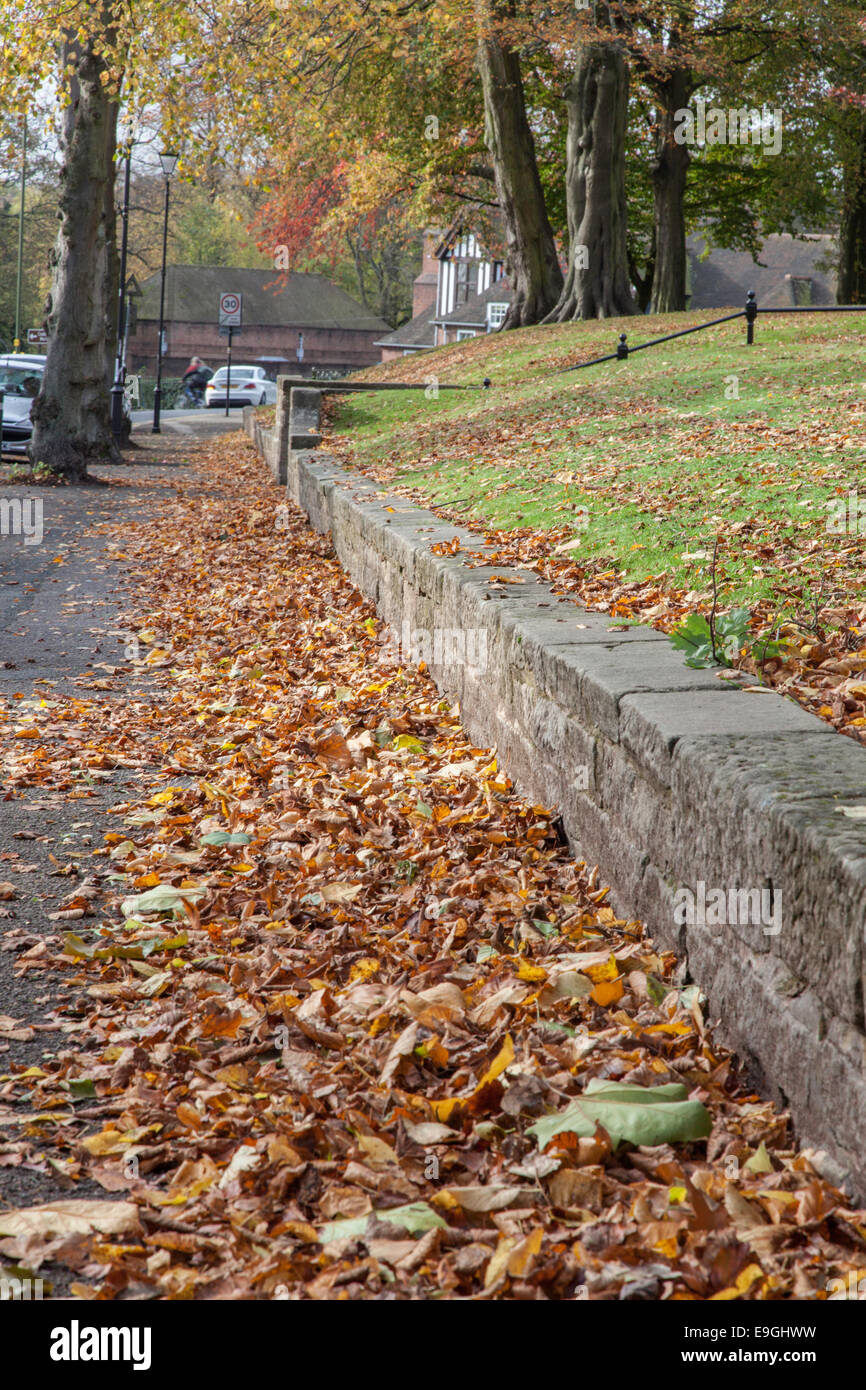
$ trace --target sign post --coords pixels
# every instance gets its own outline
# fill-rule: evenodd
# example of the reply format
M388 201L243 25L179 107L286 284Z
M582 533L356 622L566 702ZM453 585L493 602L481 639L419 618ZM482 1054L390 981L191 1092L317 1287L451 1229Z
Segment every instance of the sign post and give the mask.
M226 394L225 416L229 417L230 404L231 370L233 327L229 325L228 330L227 365Z
M231 371L232 342L234 332L240 331L242 324L242 296L234 293L222 293L219 300L219 334L228 336L227 367L226 396L225 416L229 417L230 403Z

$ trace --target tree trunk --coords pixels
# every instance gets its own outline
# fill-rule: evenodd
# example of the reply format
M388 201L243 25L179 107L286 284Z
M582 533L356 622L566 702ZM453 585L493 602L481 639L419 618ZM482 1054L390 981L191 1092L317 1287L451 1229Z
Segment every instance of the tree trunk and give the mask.
M29 457L74 480L85 478L89 461L120 461L111 430L109 392L117 285L114 193L117 104L102 84L106 62L95 53L92 40L64 46L62 62L75 64L60 142L62 161L58 235L52 259L53 278L47 316L49 340L41 390L32 408L34 431Z
M840 223L839 268L837 291L837 302L841 304L866 304L866 110L852 111L852 147L850 157L845 166L843 203Z
M626 238L625 145L628 97L628 69L620 43L614 38L586 43L581 52L576 73L565 94L568 118L566 162L566 187L569 240L569 264L564 289L549 321L600 318L634 314L635 306L630 286Z
M491 26L509 10L488 0L475 0L479 31L477 64L481 79L485 112L485 140L493 161L495 186L506 229L508 268L515 295L502 326L506 329L538 323L554 307L562 286L562 275L539 176L532 133L527 115L518 53L500 42Z
M635 289L638 311L642 314L648 312L651 303L656 253L656 230L654 224L651 244L642 272L633 256L629 253L629 270L631 281Z
M686 67L675 67L662 83L654 84L659 103L657 111L657 152L651 168L654 192L655 260L652 290L652 312L659 313L681 311L686 308L687 273L686 235L684 199L690 154L687 144L674 141L675 113L686 107L690 96L691 73Z

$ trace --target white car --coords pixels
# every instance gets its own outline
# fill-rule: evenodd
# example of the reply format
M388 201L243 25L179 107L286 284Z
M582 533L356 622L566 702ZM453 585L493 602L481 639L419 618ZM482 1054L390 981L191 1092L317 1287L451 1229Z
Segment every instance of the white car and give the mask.
M46 359L44 355L11 354L0 356L0 390L2 394L2 453L26 454L32 435L31 406L40 389Z
M233 364L231 368L229 406L259 406L275 404L277 399L277 385L267 377L265 368L253 365ZM208 407L225 406L229 375L227 367L218 370L205 387L205 402Z

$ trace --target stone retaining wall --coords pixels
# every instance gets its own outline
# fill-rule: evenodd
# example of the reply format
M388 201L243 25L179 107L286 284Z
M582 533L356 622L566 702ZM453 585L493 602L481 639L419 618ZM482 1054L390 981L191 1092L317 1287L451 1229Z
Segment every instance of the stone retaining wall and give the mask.
M559 809L574 854L599 865L619 913L644 919L657 942L676 951L709 999L709 1018L722 1020L719 1034L747 1060L762 1090L789 1106L801 1140L819 1147L822 1172L866 1195L866 1057L862 943L866 906L866 822L840 815L840 807L866 803L866 750L777 694L744 692L713 672L688 668L663 635L647 627L612 630L610 619L560 598L527 571L507 572L517 584L496 584L503 566L467 568L460 556L432 554L431 545L458 536L465 549L483 553L482 538L340 469L325 455L289 448L294 428L264 432L249 411L244 421L277 478L320 533L330 531L342 566L408 646L414 640L440 689L460 700L463 721L475 741L496 746L502 764L528 798ZM310 434L311 391L304 389L295 438ZM723 903L731 924L714 925L713 910Z

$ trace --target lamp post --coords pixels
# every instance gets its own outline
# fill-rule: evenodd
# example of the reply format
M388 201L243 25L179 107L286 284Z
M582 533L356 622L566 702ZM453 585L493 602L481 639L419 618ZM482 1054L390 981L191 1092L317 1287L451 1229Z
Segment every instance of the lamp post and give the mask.
M164 310L168 225L170 180L178 161L178 154L171 152L161 152L159 157L165 181L164 219L160 295L159 332L157 350L157 378L154 396L154 411L152 433L160 434L161 389L164 327Z
M126 146L126 161L122 213L122 229L118 292L117 333L114 383L111 392L111 427L115 440L120 441L123 435L123 400L125 380L125 304L131 161L131 140Z
M20 182L20 201L17 258L17 278L15 319L14 352L19 353L21 344L21 312L23 269L24 232L27 159L27 117L25 112L23 119L22 155Z

